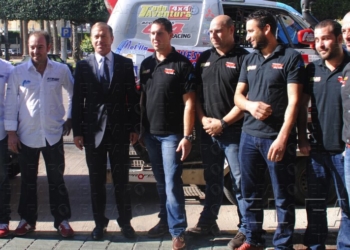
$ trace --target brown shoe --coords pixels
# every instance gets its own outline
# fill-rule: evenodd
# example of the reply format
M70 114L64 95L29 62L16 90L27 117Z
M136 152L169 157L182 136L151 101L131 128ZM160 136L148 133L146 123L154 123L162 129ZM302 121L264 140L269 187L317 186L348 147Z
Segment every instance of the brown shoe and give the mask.
M168 233L169 233L169 228L167 223L160 220L155 226L148 231L147 236L150 238L155 238L160 237Z
M193 236L199 236L208 235L219 236L221 233L219 228L216 222L212 223L200 223L199 221L195 227L187 229L188 233Z
M177 237L173 237L172 239L173 243L172 250L180 250L185 249L186 245L184 237L184 235L181 235Z

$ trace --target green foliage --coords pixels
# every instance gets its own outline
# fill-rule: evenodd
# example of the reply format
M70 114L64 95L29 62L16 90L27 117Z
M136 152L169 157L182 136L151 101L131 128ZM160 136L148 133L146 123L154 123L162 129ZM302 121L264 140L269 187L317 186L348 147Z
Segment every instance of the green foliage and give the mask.
M314 0L314 2L311 6L312 13L318 20L333 19L342 19L345 14L350 11L350 1L346 0ZM301 13L301 9L300 4L301 0L279 0L277 1L282 2L291 6L297 10Z
M80 49L84 52L90 53L94 52L94 49L91 42L90 36L86 35L85 35L83 40L82 41L80 45Z
M108 13L104 4L104 0L0 0L0 18L11 20L57 20L61 19L70 20L76 24L83 23L92 23L98 21L106 21L108 18Z

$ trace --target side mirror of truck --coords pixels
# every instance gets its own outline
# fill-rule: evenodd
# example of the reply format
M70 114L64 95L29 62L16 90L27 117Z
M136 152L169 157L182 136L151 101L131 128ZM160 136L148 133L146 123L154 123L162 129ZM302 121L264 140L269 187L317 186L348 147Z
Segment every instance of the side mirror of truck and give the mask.
M309 46L314 49L315 48L315 44L314 31L311 29L305 29L298 31L298 42L301 44L311 45Z

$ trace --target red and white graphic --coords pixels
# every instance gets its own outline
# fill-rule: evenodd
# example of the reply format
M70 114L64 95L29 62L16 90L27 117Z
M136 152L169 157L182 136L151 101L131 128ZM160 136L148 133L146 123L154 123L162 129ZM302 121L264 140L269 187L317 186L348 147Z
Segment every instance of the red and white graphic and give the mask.
M183 28L185 24L183 23L175 23L175 25L174 23L172 27L173 29L173 34L178 34L183 33ZM142 31L142 33L146 34L150 34L150 32L152 24L148 24Z
M175 71L176 70L172 69L165 68L164 70L165 74L175 75Z
M233 62L226 62L226 67L229 68L236 68L236 64Z
M275 69L283 69L284 64L278 63L272 63L272 68Z
M215 16L211 9L208 9L205 15L205 18L214 18Z
M138 176L137 176L139 180L145 179L144 178L144 174L138 174Z
M338 76L338 83L339 81L342 85L342 87L345 86L346 82L348 78L346 75L344 78L342 76Z
M112 12L118 0L104 0L105 5L109 13L113 13Z

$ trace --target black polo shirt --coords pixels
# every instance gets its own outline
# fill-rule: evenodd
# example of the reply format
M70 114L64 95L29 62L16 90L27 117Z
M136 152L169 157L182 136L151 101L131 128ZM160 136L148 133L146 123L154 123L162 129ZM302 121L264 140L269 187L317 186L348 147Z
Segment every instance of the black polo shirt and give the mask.
M343 141L347 144L350 144L350 63L348 63L344 69L343 72L343 76L341 80L342 81L341 94L342 98L343 118L343 130L342 137Z
M244 49L237 46L226 54L222 56L218 54L215 48L210 49L203 52L197 61L195 70L196 74L197 86L200 86L201 93L200 98L205 116L221 119L229 113L234 106L234 96L241 68L244 58L249 52ZM225 129L225 131L235 130L236 131L240 131L242 126L242 120L235 123Z
M146 110L143 121L143 125L147 131L153 134L163 135L170 134L183 134L184 106L183 95L190 92L196 91L194 72L192 63L185 57L177 52L173 48L171 53L163 61L159 62L154 54L145 59L141 64L140 71L140 81L145 98L144 102Z
M261 138L276 138L283 124L286 108L288 104L287 84L292 83L302 83L303 75L305 70L304 63L300 54L293 49L283 47L282 45L278 45L273 53L269 57L265 59L259 50L254 50L251 54L247 55L243 63L239 81L248 84L248 99L252 101L260 101L272 106L272 113L269 117L262 121L255 119L249 112L245 112L243 127L243 131L250 135Z
M342 117L343 113L342 108L341 92L342 82L342 73L346 65L350 60L349 54L344 53L344 58L342 63L332 72L325 64L325 61L321 59L309 64L306 69L306 80L308 84L308 89L311 99L311 127L309 128L312 135L311 146L313 151L323 152L325 151L335 153L340 153L344 151L344 143L342 140L342 135L343 121Z

